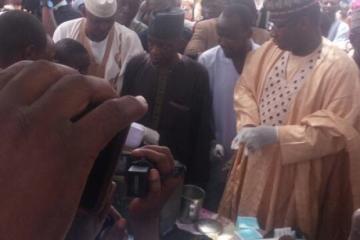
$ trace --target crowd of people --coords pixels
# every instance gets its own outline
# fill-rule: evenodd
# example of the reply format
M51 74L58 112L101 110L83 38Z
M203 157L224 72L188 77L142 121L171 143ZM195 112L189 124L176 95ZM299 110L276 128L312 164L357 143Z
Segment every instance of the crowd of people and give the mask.
M0 11L0 129L2 136L0 143L0 179L2 183L0 207L0 239L101 239L108 240L123 239L128 231L137 239L159 239L160 210L177 186L183 182L199 186L206 190L205 207L235 222L238 216L255 216L266 234L280 227L293 227L309 240L360 240L360 222L360 173L360 80L360 1L355 0L75 0L5 0ZM150 192L145 199L136 198L130 204L127 226L115 208L111 206L114 186L109 187L101 212L89 213L78 207L90 171L99 152L120 131L135 121L160 133L159 146L148 145L134 150L131 155L148 158L156 164L149 174ZM173 171L175 159L187 167L186 176L167 176ZM105 232L103 226L108 215L116 221ZM96 108L85 111L95 104Z

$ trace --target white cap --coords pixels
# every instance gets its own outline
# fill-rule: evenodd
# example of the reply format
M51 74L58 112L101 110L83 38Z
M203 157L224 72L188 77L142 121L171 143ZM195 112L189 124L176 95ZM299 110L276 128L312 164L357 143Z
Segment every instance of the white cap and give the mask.
M117 9L117 0L85 0L85 6L86 10L95 16L101 18L107 18L112 16L116 13Z

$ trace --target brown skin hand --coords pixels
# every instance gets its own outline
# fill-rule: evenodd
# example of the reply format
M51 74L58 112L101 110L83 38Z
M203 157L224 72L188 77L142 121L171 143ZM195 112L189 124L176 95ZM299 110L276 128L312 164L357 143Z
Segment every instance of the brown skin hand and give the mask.
M351 232L348 240L356 240L360 239L360 209L357 209L353 215L352 222Z
M100 79L81 75L71 68L44 61L36 62L20 62L0 72L0 114L2 121L0 128L3 137L0 146L1 155L0 160L1 165L0 174L3 185L0 191L0 196L7 196L2 199L0 207L1 214L0 221L0 229L3 239L63 239L71 224L79 203L88 175L99 152L119 131L138 119L146 112L147 107L145 102L131 97L125 97L119 98L108 82ZM101 103L98 107L74 123L72 119L82 113L90 103Z

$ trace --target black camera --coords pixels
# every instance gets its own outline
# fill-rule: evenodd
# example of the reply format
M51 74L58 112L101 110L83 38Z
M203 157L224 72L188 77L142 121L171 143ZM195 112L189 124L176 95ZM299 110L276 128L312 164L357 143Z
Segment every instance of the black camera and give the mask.
M155 167L154 166L150 161L145 158L136 158L132 157L130 164L129 162L129 167L126 174L127 190L127 195L130 197L138 197L142 198L146 197L149 191L149 178L150 170Z
M126 191L128 197L135 197L144 198L148 195L150 186L149 179L150 170L156 167L152 162L144 157L135 157L129 154L121 154L118 164L118 168L117 171L120 175L125 176L126 186L127 190ZM176 161L175 162L175 166L172 172L166 175L161 175L161 180L171 177L184 176L186 171L186 167L182 164Z

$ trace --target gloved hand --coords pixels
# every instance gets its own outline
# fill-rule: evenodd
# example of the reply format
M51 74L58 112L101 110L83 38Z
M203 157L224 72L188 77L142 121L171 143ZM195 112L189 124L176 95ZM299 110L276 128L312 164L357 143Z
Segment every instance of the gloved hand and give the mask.
M214 157L221 159L224 157L225 152L224 147L220 144L214 144L216 145L212 147L211 152L212 156L216 156Z
M250 152L254 152L264 147L265 145L274 144L278 142L277 130L276 127L268 126L260 126L258 127L245 127L240 130L238 134L235 138L232 143L232 149L238 149L238 147L241 143L245 144L246 147Z

